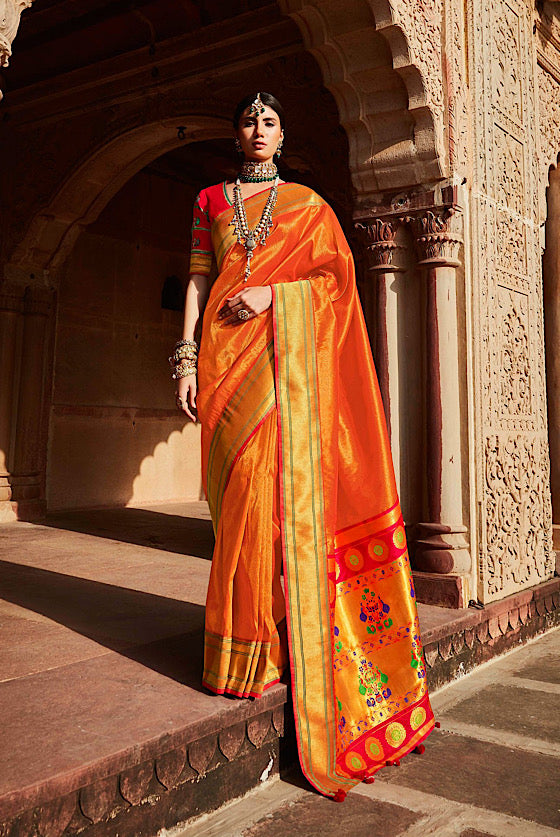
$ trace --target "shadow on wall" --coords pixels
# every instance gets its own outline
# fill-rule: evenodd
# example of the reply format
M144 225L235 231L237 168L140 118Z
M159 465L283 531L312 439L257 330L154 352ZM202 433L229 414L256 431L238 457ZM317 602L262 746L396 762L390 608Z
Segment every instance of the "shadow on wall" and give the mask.
M194 426L175 407L174 387L167 358L182 329L182 312L162 305L162 292L167 276L177 276L184 285L188 275L189 233L195 186L185 180L178 168L162 171L155 164L137 173L112 199L95 222L81 233L64 267L58 298L54 385L50 424L47 484L48 511L76 508L136 505L174 500L198 500L201 495L200 464L200 428Z
M47 491L48 511L114 506L145 505L156 502L192 501L201 499L200 430L175 410L164 413L132 408L59 408L54 406L51 421Z

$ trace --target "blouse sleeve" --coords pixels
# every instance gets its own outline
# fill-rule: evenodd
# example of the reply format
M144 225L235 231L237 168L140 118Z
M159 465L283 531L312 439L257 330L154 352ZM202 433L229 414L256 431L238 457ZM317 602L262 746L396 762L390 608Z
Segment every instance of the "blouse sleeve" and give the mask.
M204 190L198 194L194 204L193 215L190 269L190 273L209 275L211 270L213 252L210 225L210 220L207 197Z

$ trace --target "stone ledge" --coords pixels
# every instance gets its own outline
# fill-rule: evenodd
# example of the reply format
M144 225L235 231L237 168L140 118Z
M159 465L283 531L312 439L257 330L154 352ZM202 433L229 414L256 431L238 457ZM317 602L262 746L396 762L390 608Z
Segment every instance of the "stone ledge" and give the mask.
M87 836L152 834L217 808L229 800L242 795L261 781L261 777L278 774L281 762L288 767L296 760L295 731L291 731L284 743L287 703L286 685L273 686L259 701L232 701L231 725L217 724L215 718L210 719L203 736L192 739L192 729L161 737L155 741L139 744L134 750L48 781L39 787L25 788L0 798L0 835L12 837L60 837L64 835L82 834Z
M0 837L102 837L150 835L203 815L240 796L266 778L296 763L297 752L287 686L280 684L271 688L259 701L232 700L221 710L145 741L138 740L134 746L68 772L46 778L43 782L7 793L0 799ZM420 606L428 680L432 690L467 673L480 663L497 656L560 623L560 579L555 579L477 610L447 611L442 608ZM184 645L184 637L176 637L178 643Z
M462 676L480 664L497 656L560 624L560 578L554 578L537 586L489 604L480 609L472 608L459 612L447 622L428 629L422 633L429 686L434 689Z
M457 574L441 574L415 570L413 574L413 579L417 602L443 607L457 609L464 609L468 607L469 595L469 576Z

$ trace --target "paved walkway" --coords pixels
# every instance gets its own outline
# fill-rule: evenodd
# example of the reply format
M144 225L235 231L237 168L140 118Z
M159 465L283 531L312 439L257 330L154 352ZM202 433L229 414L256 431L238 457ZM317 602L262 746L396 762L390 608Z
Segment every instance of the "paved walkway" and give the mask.
M340 806L310 791L301 777L263 781L262 787L189 827L176 831L172 837L353 837L534 837L560 836L560 628L481 667L459 681L446 686L433 696L434 710L442 725L428 739L424 756L410 756L398 767L383 769L373 785L359 785Z

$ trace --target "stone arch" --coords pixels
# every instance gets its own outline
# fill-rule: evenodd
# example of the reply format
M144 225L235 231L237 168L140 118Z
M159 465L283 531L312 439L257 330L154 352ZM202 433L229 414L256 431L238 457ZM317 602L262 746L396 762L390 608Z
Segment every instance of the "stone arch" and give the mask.
M294 20L302 36L305 48L317 61L326 87L334 97L349 144L349 164L358 203L369 202L383 192L394 194L399 191L433 184L445 176L441 138L443 110L436 88L441 86L441 64L430 67L414 56L410 44L422 33L412 30L419 25L410 21L398 20L388 0L354 0L341 4L336 0L278 0L279 9ZM110 199L130 177L152 160L177 146L189 141L229 136L231 128L227 120L207 115L196 116L191 113L157 120L129 130L101 146L70 174L46 207L37 213L10 259L10 267L53 272L63 263L82 229L94 220ZM176 135L178 125L188 125L183 140Z
M71 172L46 207L34 217L23 240L16 248L10 260L11 267L28 267L53 274L62 266L82 230L96 219L110 200L132 176L158 157L186 143L212 138L231 136L231 123L227 119L209 116L189 115L175 116L133 128L104 143Z
M320 65L326 87L333 93L339 109L341 123L347 133L350 146L350 166L358 195L363 197L385 191L432 183L445 177L441 136L443 113L442 69L438 56L441 45L441 31L424 33L425 41L439 37L439 43L431 43L427 58L420 60L413 53L411 42L422 38L423 33L413 31L418 19L413 16L407 21L399 19L388 0L351 0L342 4L337 0L278 0L281 10L293 18L300 28L306 48L314 55Z

